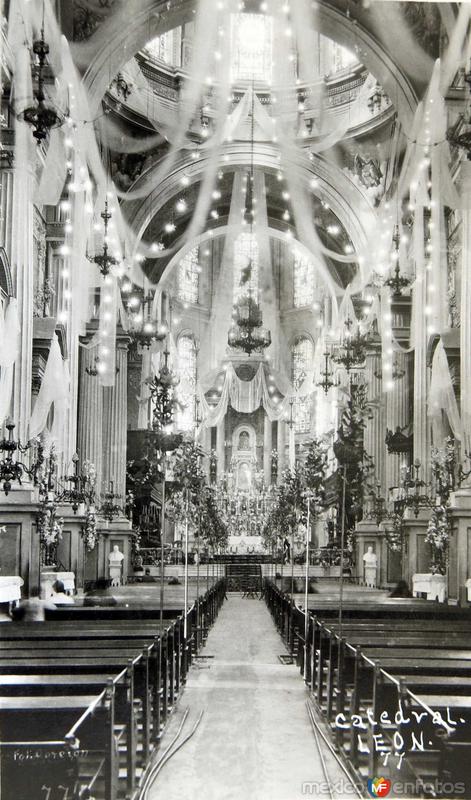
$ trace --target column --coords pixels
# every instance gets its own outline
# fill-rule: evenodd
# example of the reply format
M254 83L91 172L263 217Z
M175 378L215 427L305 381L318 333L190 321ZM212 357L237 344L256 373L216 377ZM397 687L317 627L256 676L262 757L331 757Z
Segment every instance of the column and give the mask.
M93 462L97 473L97 497L101 491L100 481L102 474L103 461L102 456L103 430L103 389L97 376L89 375L85 369L95 367L95 357L97 353L97 347L90 349L82 348L80 370L80 397L78 423L78 448L81 464L87 460Z
M385 393L386 403L386 427L394 432L398 426L402 428L409 423L409 384L407 356L404 353L395 355L397 368L400 372L405 371L405 375L400 378L396 378L393 382L393 388ZM405 456L402 454L391 454L387 453L385 457L385 485L386 491L393 486L399 486L400 482L400 468L405 462Z
M34 274L33 251L33 161L36 157L30 131L26 124L18 123L16 127L16 135L15 148L16 156L11 199L11 217L4 222L11 230L5 241L7 253L11 262L14 290L17 299L20 331L20 345L14 372L13 401L14 417L17 427L15 433L23 443L28 439L28 430L31 413L31 406L33 310L33 278Z
M127 421L127 340L117 339L116 366L119 370L116 375L114 386L103 388L103 410L104 414L103 447L103 489L107 489L111 481L113 481L114 491L124 503L126 488Z
M415 316L415 329L412 334L414 338L414 376L413 397L414 419L414 446L413 459L419 459L423 467L422 472L422 479L427 481L429 470L429 446L427 408L427 328L426 317L420 310L424 309L427 303L424 256L424 212L423 205L417 204L415 213L413 234L416 269L416 280L414 290L414 300L415 306L419 311ZM464 355L462 350L461 356L462 360Z
M471 384L471 271L469 267L471 252L471 209L467 208L463 211L462 224L463 228L462 237L461 295L460 320L460 354L461 416L463 431L462 458L465 450L471 452L471 392L469 388Z
M367 352L365 368L365 379L368 390L367 400L375 405L370 406L370 417L365 419L364 442L364 448L367 454L373 459L375 482L381 484L381 495L387 498L387 487L385 479L385 463L388 458L385 442L385 418L384 397L382 393L382 382L380 378L381 374L381 357L377 349Z
M277 444L278 460L277 481L279 485L282 481L282 475L286 465L286 422L280 419L277 424Z
M217 425L216 445L217 463L217 479L220 481L225 470L225 416Z
M264 440L263 461L264 481L266 486L271 485L271 462L272 440L272 423L265 413L264 420Z

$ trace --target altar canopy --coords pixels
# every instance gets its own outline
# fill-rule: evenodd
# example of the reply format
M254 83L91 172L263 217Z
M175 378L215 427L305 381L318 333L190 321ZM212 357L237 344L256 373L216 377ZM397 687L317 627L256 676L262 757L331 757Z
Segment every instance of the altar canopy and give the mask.
M289 415L290 399L303 398L313 393L314 366L311 364L305 379L299 389L295 390L290 382L281 373L270 370L267 366L260 364L254 377L249 381L242 380L237 376L233 363L224 366L224 382L216 405L209 402L206 395L214 386L221 371L216 371L207 376L206 380L198 383L197 388L197 394L203 416L203 425L207 427L216 425L224 418L229 404L238 412L248 414L252 413L262 405L270 421L276 421L285 418ZM278 399L279 394L283 395L282 400Z

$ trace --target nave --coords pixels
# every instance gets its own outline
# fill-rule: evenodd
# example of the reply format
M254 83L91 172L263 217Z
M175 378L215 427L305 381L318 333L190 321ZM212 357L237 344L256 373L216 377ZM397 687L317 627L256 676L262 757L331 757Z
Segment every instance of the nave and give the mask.
M306 709L306 691L295 664L282 664L279 657L288 653L274 626L265 603L255 599L247 599L236 593L230 593L208 638L201 660L194 665L188 679L180 708L169 725L161 744L162 750L171 742L181 723L184 709L188 707L191 713L182 734L189 733L202 710L204 714L193 737L167 764L147 791L145 798L155 800L160 797L176 800L184 795L192 800L206 797L211 800L223 797L232 800L272 798L276 800L294 800L303 796L302 785L315 780L320 786L330 779L333 783L346 777L326 747L322 744L322 751L326 761L327 779L320 759ZM324 798L330 797L326 786L317 796Z

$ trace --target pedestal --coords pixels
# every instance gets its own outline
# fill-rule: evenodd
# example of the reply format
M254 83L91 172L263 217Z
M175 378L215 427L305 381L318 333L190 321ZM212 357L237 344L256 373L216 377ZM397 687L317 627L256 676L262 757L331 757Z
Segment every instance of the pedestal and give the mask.
M75 575L73 572L41 570L40 594L42 598L49 599L53 594L53 584L58 580L64 584L64 589L66 594L74 595L75 589Z
M445 575L437 575L428 573L426 574L414 574L412 577L413 593L415 597L425 594L427 599L432 601L445 602L447 595L447 579Z
M21 600L21 587L23 586L24 582L22 578L18 576L0 576L0 603L13 602L15 603Z

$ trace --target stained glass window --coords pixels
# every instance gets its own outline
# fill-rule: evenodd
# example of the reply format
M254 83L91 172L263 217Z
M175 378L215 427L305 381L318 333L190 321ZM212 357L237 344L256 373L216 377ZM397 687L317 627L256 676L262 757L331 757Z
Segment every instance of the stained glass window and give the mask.
M197 370L196 363L197 357L195 341L193 337L188 335L182 335L178 340L177 346L178 366L178 373L180 378L180 382L178 388L178 398L183 407L178 413L177 418L177 427L181 430L190 430L194 427L195 421L195 406L196 390Z
M179 264L178 283L178 296L181 301L185 303L197 304L199 292L199 274L200 270L198 262L198 248L196 247L189 251L181 260Z
M235 300L250 289L255 300L258 300L259 253L258 244L255 233L240 233L234 243L234 298Z
M292 381L294 389L298 391L306 379L309 366L313 356L313 349L312 342L306 337L300 337L295 343L292 348ZM296 398L293 409L295 428L295 432L300 433L309 432L311 424L310 395Z
M272 75L272 55L273 21L270 16L262 14L240 13L231 15L231 78L232 82L256 80L270 83Z
M314 301L314 266L311 260L297 251L294 256L293 278L294 284L294 296L293 303L295 308L299 308L312 305Z

